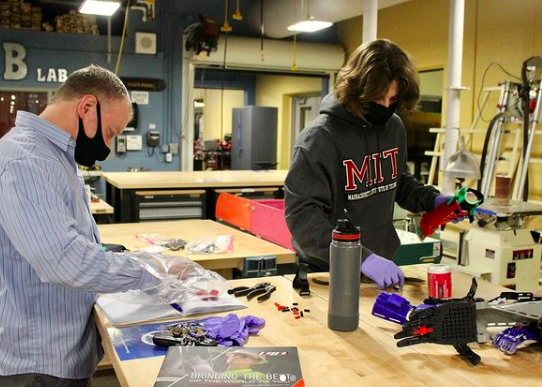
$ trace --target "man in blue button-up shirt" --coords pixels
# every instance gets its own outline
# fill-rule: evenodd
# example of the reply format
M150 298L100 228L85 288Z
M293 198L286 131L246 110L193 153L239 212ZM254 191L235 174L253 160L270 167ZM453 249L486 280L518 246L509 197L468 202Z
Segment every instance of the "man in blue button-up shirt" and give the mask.
M0 140L0 386L87 386L102 354L99 337L92 316L92 309L98 293L117 292L142 288L158 280L124 255L101 251L98 231L88 206L83 180L76 163L78 153L87 162L95 156L95 160L107 154L113 138L122 132L131 117L131 106L127 90L118 77L103 68L91 66L73 73L61 87L40 116L20 111L13 129Z

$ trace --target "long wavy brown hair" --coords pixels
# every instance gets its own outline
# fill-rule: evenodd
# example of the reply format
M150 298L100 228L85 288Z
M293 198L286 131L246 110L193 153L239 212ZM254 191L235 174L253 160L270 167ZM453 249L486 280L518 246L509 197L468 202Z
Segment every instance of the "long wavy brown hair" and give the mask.
M407 53L394 43L386 39L380 39L363 44L352 53L346 65L339 71L335 86L335 96L354 113L363 115L366 110L368 102L375 102L384 98L393 80L397 80L399 87L399 93L397 101L397 111L401 113L409 113L416 110L420 97L418 76L410 57Z

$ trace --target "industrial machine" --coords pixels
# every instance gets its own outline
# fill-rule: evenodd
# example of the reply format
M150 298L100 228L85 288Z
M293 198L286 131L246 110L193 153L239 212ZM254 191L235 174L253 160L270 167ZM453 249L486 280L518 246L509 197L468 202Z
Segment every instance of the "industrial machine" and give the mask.
M507 206L497 205L495 198L486 200L476 215L477 220L466 235L458 260L458 269L487 280L493 283L509 287L518 291L535 291L539 286L542 246L525 226L525 220L531 216L542 215L542 206L528 202L512 201Z
M516 83L508 81L504 82L500 85L500 94L497 106L497 114L492 118L487 131L482 152L481 163L481 171L482 179L479 183L478 189L487 197L492 187L497 171L497 163L502 160L508 159L502 156L505 145L504 135L511 132L504 129L504 124L514 122L523 124L522 133L516 129L512 156L508 158L509 167L507 174L516 176L512 198L516 200L528 201L529 183L528 166L532 159L531 154L537 127L542 113L542 57L535 56L524 61L521 75L522 83ZM516 159L519 155L521 147L521 152L516 171ZM523 140L520 148L520 134Z
M521 84L507 81L501 84L497 113L489 125L482 152L481 165L481 179L478 188L487 199L476 212L476 221L466 235L462 234L459 243L457 269L464 272L519 291L535 291L539 287L542 247L539 240L533 238L532 232L525 227L525 220L529 217L542 215L542 206L528 202L529 180L528 170L537 126L542 114L542 57L531 57L522 64ZM499 180L497 163L504 160L508 162L508 169L505 179L507 186L503 187L493 183ZM505 134L513 134L514 138L511 156L504 157L506 147ZM504 128L504 123L522 123L522 130L511 131ZM457 170L468 170L467 166L463 165ZM523 136L522 146L520 140Z

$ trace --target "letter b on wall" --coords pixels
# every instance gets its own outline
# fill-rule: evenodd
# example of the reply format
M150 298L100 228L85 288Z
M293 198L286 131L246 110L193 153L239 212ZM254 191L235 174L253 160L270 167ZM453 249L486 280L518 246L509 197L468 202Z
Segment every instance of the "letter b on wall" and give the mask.
M28 70L27 66L24 62L24 58L26 57L26 51L25 47L20 44L14 43L4 43L3 46L5 53L5 71L3 76L5 80L21 80L25 78Z

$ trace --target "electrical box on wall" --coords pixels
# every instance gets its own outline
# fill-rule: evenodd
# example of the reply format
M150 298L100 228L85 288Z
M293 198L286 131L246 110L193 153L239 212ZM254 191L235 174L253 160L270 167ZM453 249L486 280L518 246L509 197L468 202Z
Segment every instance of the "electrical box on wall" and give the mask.
M154 147L152 148L159 146L160 142L160 133L157 131L148 131L146 135L146 143L148 147Z
M116 153L125 153L126 151L126 136L121 135L116 138Z
M163 144L161 147L161 149L162 153L167 154L165 153L170 153L173 155L179 154L178 153L178 144L176 143L170 143L168 144Z
M126 150L129 151L141 151L142 149L142 136L140 135L130 135L126 136L127 141L126 142Z

